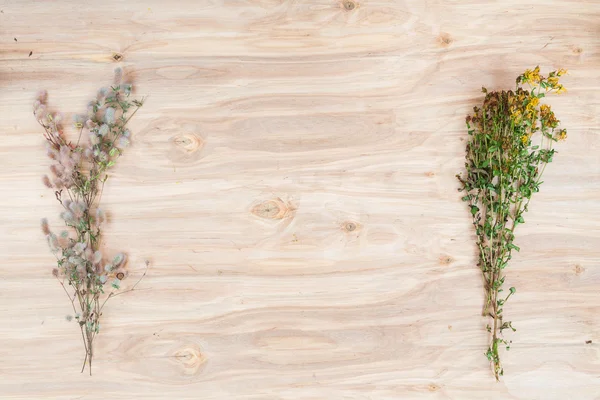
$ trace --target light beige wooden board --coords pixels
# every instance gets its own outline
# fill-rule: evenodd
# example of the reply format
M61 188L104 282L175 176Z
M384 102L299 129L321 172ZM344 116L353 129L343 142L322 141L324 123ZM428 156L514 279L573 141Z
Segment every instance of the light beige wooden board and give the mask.
M4 1L0 1L0 300L0 399L460 399L599 399L600 395L600 5L599 1L437 1L327 0L115 1ZM69 302L50 272L54 262L38 226L42 216L58 227L58 205L39 180L50 164L44 154L42 134L30 111L37 89L48 89L52 106L68 114L82 111L98 87L108 84L118 64L134 76L138 94L149 98L130 124L136 140L112 172L102 198L111 218L104 237L105 248L130 254L131 286L148 258L152 267L135 292L113 299L104 312L92 377L79 372L84 353L75 324L66 321ZM538 64L545 70L568 67L567 94L549 99L570 136L546 171L542 191L536 195L516 238L521 250L507 271L507 283L518 291L505 312L517 328L511 351L504 354L506 377L496 384L483 354L487 345L486 320L480 316L483 295L468 211L460 200L454 175L462 170L466 132L463 118L483 98L479 88L510 89L519 73Z

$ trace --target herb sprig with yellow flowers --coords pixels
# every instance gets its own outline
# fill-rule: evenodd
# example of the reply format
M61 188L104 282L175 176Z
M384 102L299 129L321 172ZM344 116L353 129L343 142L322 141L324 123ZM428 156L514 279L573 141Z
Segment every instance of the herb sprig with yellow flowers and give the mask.
M566 91L558 79L567 72L563 69L551 72L547 77L540 75L540 67L527 70L517 78L515 91L489 91L484 87L485 98L481 107L474 107L474 113L466 118L469 139L466 148L466 174L457 176L462 186L459 190L464 192L463 201L467 201L476 233L479 253L478 265L482 272L485 291L485 301L483 315L492 319L486 328L491 336L489 346L485 354L492 365L496 380L504 373L498 350L504 346L509 350L511 341L504 339L503 332L509 330L515 331L511 322L503 319L503 313L506 303L517 290L513 287L504 291L505 269L512 257L512 252L521 250L514 242L516 226L525 222L524 217L533 194L539 191L542 175L547 164L552 161L555 153L553 143L567 138L566 129L558 129L559 121L549 106L541 103L541 99L551 92L559 94Z

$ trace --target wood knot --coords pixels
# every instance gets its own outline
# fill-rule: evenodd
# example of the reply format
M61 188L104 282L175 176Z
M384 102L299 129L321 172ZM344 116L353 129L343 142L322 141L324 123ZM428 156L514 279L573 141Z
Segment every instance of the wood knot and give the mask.
M357 227L356 224L352 222L349 222L345 224L345 228L348 232L352 232L352 231L356 230Z
M125 276L126 275L122 272L120 272L116 274L116 278L120 280L123 280Z
M179 149L183 152L187 154L193 153L199 150L203 145L203 140L198 136L192 133L184 133L176 136L171 139L174 146Z
M573 48L573 53L578 54L579 54L583 53L583 49L580 47L577 47Z
M112 59L116 62L118 62L122 60L123 59L123 55L120 53L115 53L112 55Z
M361 226L357 223L353 221L346 221L341 224L341 228L344 232L349 233L351 233L357 231L360 227Z
M428 177L433 177L435 176L435 172L431 171L429 171L424 174Z
M173 356L178 363L182 367L184 375L194 375L198 373L202 366L206 363L207 359L196 345L189 345L178 350L174 352Z
M447 255L443 255L439 257L439 261L441 265L447 265L451 264L454 260L451 256Z
M343 9L344 9L347 11L351 11L357 8L358 4L355 2L351 0L343 0L341 3Z
M440 388L440 386L432 383L433 384L428 385L428 387L429 391L434 392L439 390Z
M437 40L438 44L442 47L445 48L450 46L453 42L454 41L451 36L447 33L442 33L438 36Z
M287 217L292 216L295 209L293 206L288 203L284 202L281 198L275 198L277 199L267 200L262 202L252 207L251 212L255 215L262 218L276 220L280 220Z
M169 140L170 144L170 148L168 156L170 160L178 164L189 164L198 160L201 156L201 151L205 143L204 139L199 135L192 132L184 132L170 138Z
M584 271L585 273L585 268L580 265L575 265L574 268L573 268L576 275L581 275Z

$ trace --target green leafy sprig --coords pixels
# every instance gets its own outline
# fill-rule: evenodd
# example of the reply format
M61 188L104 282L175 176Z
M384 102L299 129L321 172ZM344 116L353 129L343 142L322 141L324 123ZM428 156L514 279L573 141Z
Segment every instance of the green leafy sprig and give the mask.
M515 243L515 227L525 222L524 217L533 194L539 191L543 172L547 164L552 162L555 151L552 146L556 141L566 139L566 130L558 128L559 121L549 106L539 103L550 92L561 93L566 90L559 82L559 77L565 74L565 70L552 71L546 78L539 74L539 66L531 70L527 70L516 79L516 91L488 92L486 88L481 89L486 94L482 107L474 107L474 113L466 119L469 138L466 148L466 172L463 176L457 175L464 193L462 200L468 204L476 234L479 253L478 264L482 272L485 291L483 315L492 319L487 329L491 336L489 346L485 354L491 363L496 380L504 373L498 348L505 346L509 351L511 341L504 339L504 330L516 331L511 322L503 319L505 304L516 292L515 287L510 287L506 293L503 286L506 278L505 269L512 257L512 252L521 250Z

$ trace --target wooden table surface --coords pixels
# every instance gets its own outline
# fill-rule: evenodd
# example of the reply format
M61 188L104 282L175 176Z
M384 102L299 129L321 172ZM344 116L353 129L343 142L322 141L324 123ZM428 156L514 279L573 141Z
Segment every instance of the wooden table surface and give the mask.
M23 1L1 0L0 9L0 252L0 399L370 399L600 399L600 7L599 1L351 0ZM79 373L84 354L76 324L65 319L71 305L50 272L54 262L38 225L44 215L57 227L59 206L40 180L50 164L44 153L42 132L30 112L37 89L48 89L50 105L68 115L83 111L99 87L111 82L113 68L120 65L129 72L147 103L130 123L135 143L117 163L105 188L103 202L111 217L103 239L107 249L129 253L130 286L150 259L149 273L135 291L108 302L96 346L94 376ZM482 98L481 87L513 89L516 75L539 64L543 72L563 67L571 72L563 79L569 93L548 99L570 135L546 170L541 192L536 194L515 242L522 248L507 271L507 284L518 289L505 314L516 326L511 352L504 353L505 378L496 384L485 356L487 320L480 315L483 297L472 228L454 176L462 170L466 135L464 117Z

